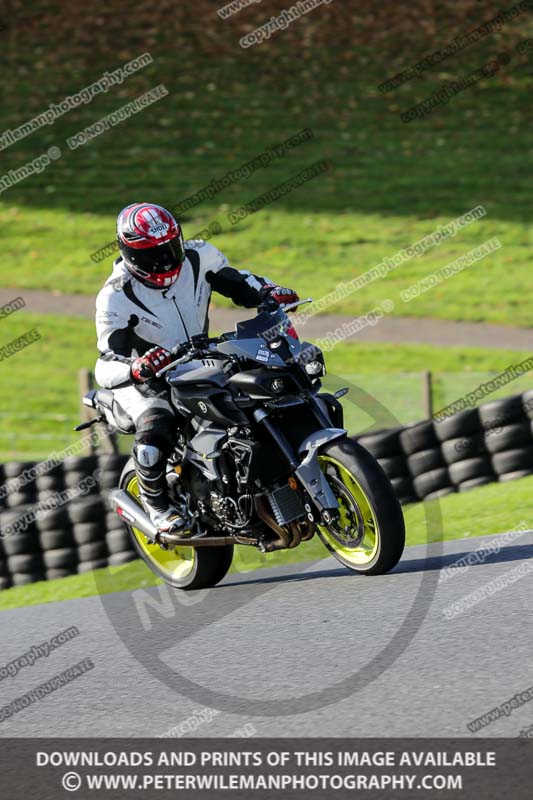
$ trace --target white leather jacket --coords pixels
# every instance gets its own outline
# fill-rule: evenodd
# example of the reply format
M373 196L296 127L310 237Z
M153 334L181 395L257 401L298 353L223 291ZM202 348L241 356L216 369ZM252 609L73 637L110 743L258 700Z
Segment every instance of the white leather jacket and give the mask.
M186 241L184 264L176 282L166 290L151 288L136 279L127 269L121 256L115 261L112 273L97 296L96 311L97 346L100 353L95 370L96 381L104 388L118 388L130 383L130 365L117 360L117 355L129 358L139 357L155 345L170 349L190 336L207 332L209 304L212 290L231 298L236 304L249 308L256 306L261 300L260 291L269 281L245 270L239 271L230 266L225 256L214 246L201 240Z

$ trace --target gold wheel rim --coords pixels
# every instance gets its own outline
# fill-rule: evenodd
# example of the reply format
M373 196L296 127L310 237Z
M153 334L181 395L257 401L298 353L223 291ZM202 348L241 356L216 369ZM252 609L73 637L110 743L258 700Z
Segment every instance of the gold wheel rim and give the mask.
M196 558L195 547L177 546L171 549L165 550L156 544L152 544L142 532L134 527L130 526L141 550L149 563L153 564L166 579L173 580L181 580L189 576L194 569ZM135 474L129 481L126 487L126 491L135 498L139 499L140 495L137 476Z
M374 560L380 545L380 534L379 527L375 513L365 492L353 474L338 460L328 455L319 455L319 462L322 470L325 471L327 466L331 465L335 468L338 478L355 503L359 512L362 529L358 530L354 542L358 543L351 546L348 542L344 544L325 526L321 525L317 526L320 535L328 548L341 556L343 560L352 565L361 567L369 564ZM351 521L348 507L340 501L340 521L348 527ZM349 534L345 537L349 540Z

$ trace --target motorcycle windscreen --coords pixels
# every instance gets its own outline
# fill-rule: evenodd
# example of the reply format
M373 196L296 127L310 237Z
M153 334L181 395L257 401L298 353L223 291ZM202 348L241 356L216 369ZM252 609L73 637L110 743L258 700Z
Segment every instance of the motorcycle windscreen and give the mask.
M235 355L253 360L264 366L273 366L282 367L286 366L286 361L274 350L270 349L265 341L256 338L244 339L240 338L218 344L217 348L219 352Z
M276 336L283 335L287 327L290 327L290 320L283 310L281 308L273 314L263 311L258 314L254 318L237 323L236 328L236 339L247 339L257 337L262 337L271 340L276 338Z

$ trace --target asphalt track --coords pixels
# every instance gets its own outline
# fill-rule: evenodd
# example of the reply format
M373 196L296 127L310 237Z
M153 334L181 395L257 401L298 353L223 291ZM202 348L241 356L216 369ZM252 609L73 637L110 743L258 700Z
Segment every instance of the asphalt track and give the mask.
M210 702L199 702L203 686L233 700L210 721L195 722L187 735L230 736L245 725L258 736L470 736L467 723L533 685L530 632L533 578L531 571L452 619L443 613L455 601L525 563L533 567L533 531L528 531L482 561L443 580L441 570L495 537L457 540L440 545L409 547L393 574L369 579L349 573L334 560L228 577L218 589L186 595L185 605L152 588L1 612L1 666L73 624L81 635L12 677L0 679L0 707L85 658L93 659L94 669L0 723L0 736L158 736L183 723ZM533 724L533 703L527 703L481 730L479 736L515 736ZM357 689L334 696L342 680L348 684L355 673L358 677ZM295 702L306 704L306 697L319 697L313 709L293 714ZM255 714L249 703L271 701L273 705L267 714ZM397 648L391 659L385 649L395 636ZM168 686L168 674L174 675L174 690ZM191 693L189 681L193 681L199 694Z
M531 352L532 330L489 323L442 320L434 318L416 318L387 316L381 319L378 325L364 327L357 332L344 337L348 341L385 342L400 342L408 344L494 348L506 348L527 352ZM0 305L4 305L22 294L26 304L22 312L49 313L94 318L95 298L89 295L76 295L25 289L0 288ZM353 315L325 314L310 317L305 326L299 325L298 330L301 336L311 339L326 337L343 325L353 323ZM221 331L233 330L235 322L250 318L250 311L217 307L212 302L209 315L211 329Z

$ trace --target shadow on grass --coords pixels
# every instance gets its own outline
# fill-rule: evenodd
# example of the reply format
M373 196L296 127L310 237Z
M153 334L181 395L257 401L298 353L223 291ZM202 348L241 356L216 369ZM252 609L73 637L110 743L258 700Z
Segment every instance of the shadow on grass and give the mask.
M120 94L113 90L59 117L54 123L6 148L2 154L7 174L54 145L61 147L62 157L39 174L9 188L1 202L111 215L126 204L145 198L171 207L303 128L311 128L314 138L190 210L208 221L222 202L232 209L248 203L319 160L329 159L330 171L280 197L268 208L299 213L354 213L428 218L461 214L480 203L489 204L491 219L530 222L532 212L529 180L526 67L517 56L501 74L465 90L427 116L405 124L399 114L451 81L485 64L495 46L491 41L445 62L445 72L431 71L386 95L376 87L394 72L391 63L375 54L366 62L339 63L335 51L316 52L316 63L294 57L289 70L281 40L271 41L261 54L243 52L225 61L223 55L216 61L192 55L184 76L182 50L154 50L154 63L122 84ZM61 98L91 83L101 74L97 62L52 76L54 89L44 92L42 84L28 95L24 53L11 53L6 59L12 85L3 106L3 129L16 127ZM67 139L162 82L169 95L71 152ZM265 70L264 53L280 55ZM224 232L233 230L225 219Z

